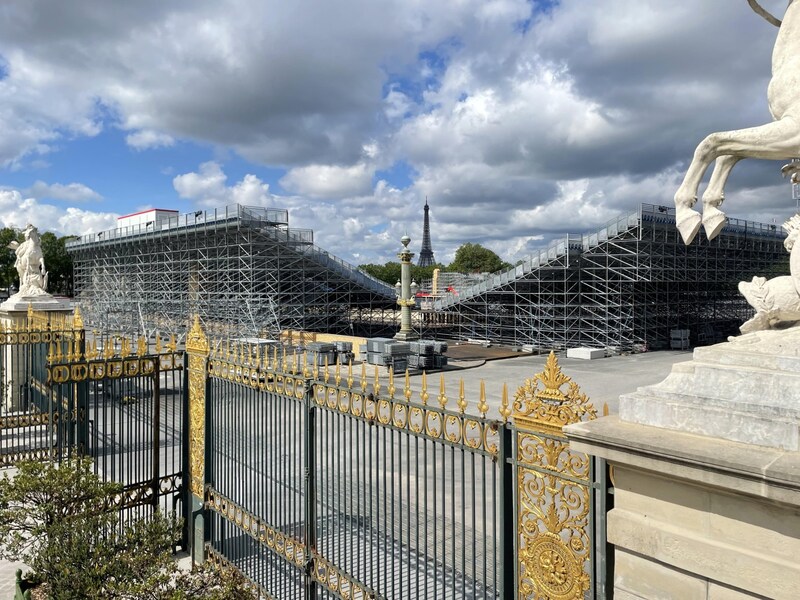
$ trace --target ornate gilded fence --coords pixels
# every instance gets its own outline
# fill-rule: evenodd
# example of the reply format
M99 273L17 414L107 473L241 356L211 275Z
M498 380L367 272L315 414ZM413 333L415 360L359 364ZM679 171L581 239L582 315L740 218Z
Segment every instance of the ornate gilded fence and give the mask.
M179 352L174 337L164 342L159 336L152 341L112 335L102 336L98 334L81 344L62 346L51 344L47 356L46 389L53 403L59 398L70 398L77 410L77 444L79 453L93 458L95 472L105 479L122 483L125 491L116 501L122 511L123 524L128 514L143 515L156 508L183 516L184 495L183 476L185 461L185 408L183 352Z
M263 598L535 598L561 600L604 597L603 536L595 535L603 520L605 495L604 466L569 450L561 426L597 416L593 407L559 368L552 354L543 372L526 381L510 403L504 391L498 418L491 418L485 392L471 411L461 386L454 398L448 396L442 379L438 390L430 389L423 374L421 388L413 391L409 377L383 379L360 366L317 367L311 360L244 343L208 341L197 322L188 336L191 430L189 434L195 557L233 564L247 576Z
M25 459L63 460L75 455L92 456L96 473L105 479L123 483L125 492L114 500L122 511L122 523L131 513L144 514L156 507L182 514L184 495L182 476L184 469L185 396L184 391L183 352L179 352L174 339L164 343L159 339L149 343L142 339L86 334L79 311L29 311L4 313L0 322L0 466L11 466Z
M302 357L247 343L208 341L197 320L186 337L186 357L175 342L92 335L87 340L78 312L72 318L43 317L30 313L0 328L0 369L3 385L0 419L0 461L5 465L30 457L59 459L74 452L91 455L101 476L124 483L126 492L117 500L124 513L145 514L156 507L181 513L187 518L186 543L195 559L230 563L247 576L263 598L424 599L521 598L560 600L605 597L606 576L604 523L607 495L604 464L570 450L562 429L566 424L596 417L595 409L550 355L542 372L525 381L510 401L505 387L496 414L492 415L484 390L470 406L462 384L456 394L448 395L443 381L429 388L426 376L412 386L411 376L383 378L362 366L318 366Z
M53 396L46 386L47 357L50 347L56 347L65 353L67 348L82 347L84 332L80 313L38 313L30 309L26 312L13 313L0 318L0 467L9 466L26 459L58 459L70 455L77 450L79 416L74 396Z

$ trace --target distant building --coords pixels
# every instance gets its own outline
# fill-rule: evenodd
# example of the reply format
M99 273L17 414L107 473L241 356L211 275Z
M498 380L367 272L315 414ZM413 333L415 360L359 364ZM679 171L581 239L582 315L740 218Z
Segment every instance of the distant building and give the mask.
M433 266L435 263L434 254L432 249L430 233L429 210L428 202L426 197L424 209L423 239L418 261L418 266L423 267Z

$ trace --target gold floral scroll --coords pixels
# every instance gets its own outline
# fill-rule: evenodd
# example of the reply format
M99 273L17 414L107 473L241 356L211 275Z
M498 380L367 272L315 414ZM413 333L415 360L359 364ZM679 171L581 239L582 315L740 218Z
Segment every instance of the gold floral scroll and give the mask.
M186 351L188 355L189 387L189 457L190 487L191 493L200 499L204 498L205 447L205 417L206 399L205 395L206 365L209 354L209 342L199 322L197 315L186 339Z
M589 564L592 557L589 527L590 493L590 460L588 455L572 452L561 429L568 424L596 418L597 412L576 384L561 371L555 354L551 352L542 372L527 380L516 392L513 407L513 419L517 432L517 464L519 559L519 591L521 599L574 600L582 599L590 586Z

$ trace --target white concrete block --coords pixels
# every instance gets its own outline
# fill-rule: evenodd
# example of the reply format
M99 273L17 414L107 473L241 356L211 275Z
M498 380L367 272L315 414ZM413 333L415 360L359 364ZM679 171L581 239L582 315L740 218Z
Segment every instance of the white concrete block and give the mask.
M567 358L574 358L591 360L592 359L605 358L605 349L600 349L581 347L576 348L567 349Z

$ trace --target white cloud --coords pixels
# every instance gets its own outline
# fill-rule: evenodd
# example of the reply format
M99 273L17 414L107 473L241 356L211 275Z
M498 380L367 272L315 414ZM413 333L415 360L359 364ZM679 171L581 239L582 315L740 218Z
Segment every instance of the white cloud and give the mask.
M227 178L218 163L210 161L200 165L199 172L192 172L176 176L173 180L173 186L181 198L189 199L205 206L217 206L226 204L229 193L225 186Z
M75 208L63 208L41 202L36 199L23 196L18 190L8 189L0 189L0 227L11 227L21 229L30 223L38 227L40 231L51 231L60 236L65 235L82 235L115 228L118 214L112 213L88 211Z
M372 178L372 170L364 163L359 163L352 166L344 167L329 165L312 165L291 169L280 181L281 185L289 191L303 195L326 198L339 198L370 193Z
M219 163L210 161L200 165L198 172L191 172L176 176L173 180L173 185L180 197L193 201L198 207L213 208L235 203L260 206L275 206L273 195L269 191L269 186L254 175L248 173L242 180L231 187L226 186L227 178Z
M42 181L37 181L27 190L27 194L38 199L46 198L73 202L94 201L101 200L102 196L87 186L78 183L62 184L57 183L53 184L48 184Z
M766 93L775 30L753 14L745 2L722 0L602 0L559 0L544 15L530 12L543 3L520 0L461 0L454 2L345 0L335 3L261 3L250 0L114 3L16 0L0 22L0 51L7 74L0 82L0 164L22 170L49 153L67 151L70 138L96 135L105 126L121 127L132 149L163 148L187 139L212 148L217 156L232 151L256 163L287 170L280 183L293 197L275 197L267 183L251 173L231 183L216 160L172 179L176 194L206 208L235 202L288 207L293 226L314 228L317 242L332 252L372 261L394 259L399 238L406 230L419 244L424 196L430 197L436 258L446 261L465 240L483 243L508 258L563 232L587 230L643 201L668 204L695 145L710 131L750 126L767 120ZM728 187L726 209L732 217L777 218L794 207L774 165L738 164ZM396 163L406 164L410 184L373 183L376 173ZM82 194L43 183L31 196ZM27 208L10 207L20 217L32 208L67 215L27 197ZM89 214L75 214L75 222L89 222Z
M126 136L126 143L133 148L137 150L143 150L148 149L169 147L175 144L175 139L166 134L150 130L140 130Z

